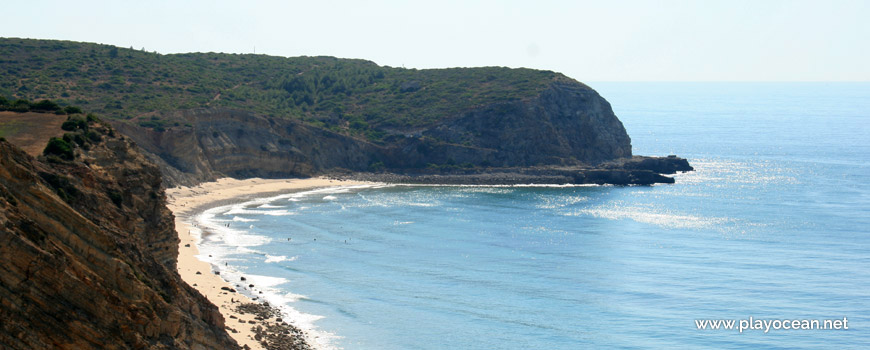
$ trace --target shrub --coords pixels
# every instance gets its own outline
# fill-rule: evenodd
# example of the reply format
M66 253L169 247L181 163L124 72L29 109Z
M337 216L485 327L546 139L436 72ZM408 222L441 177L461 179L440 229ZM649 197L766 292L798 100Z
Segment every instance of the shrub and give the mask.
M93 131L89 131L86 135L88 139L92 141L93 142L99 142L102 140L102 136L100 134Z
M80 193L78 189L72 184L68 178L61 176L45 172L40 172L39 175L50 187L54 189L58 196L62 198L65 202L71 203L76 200Z
M63 159L68 160L74 160L74 155L72 147L68 142L58 138L52 137L43 152L43 154L48 155L56 155Z
M74 106L68 106L63 109L67 114L81 114L83 113L81 109L81 108Z
M64 121L62 125L61 126L62 129L66 131L72 131L76 130L77 126L77 125L74 121L67 119L69 120Z
M9 109L16 112L26 112L30 110L31 105L29 101L24 99L17 99L12 105Z
M162 123L155 121L141 121L137 124L141 127L148 128L155 128L162 125L160 124Z
M78 133L65 133L62 139L68 143L71 144L74 142L80 146L85 146L83 145L87 142L85 138L82 134Z
M62 129L68 131L74 131L78 129L87 129L87 122L80 118L76 117L69 117L61 126Z
M52 112L61 110L61 107L56 103L49 100L43 100L35 104L31 105L30 110L35 111L39 111Z

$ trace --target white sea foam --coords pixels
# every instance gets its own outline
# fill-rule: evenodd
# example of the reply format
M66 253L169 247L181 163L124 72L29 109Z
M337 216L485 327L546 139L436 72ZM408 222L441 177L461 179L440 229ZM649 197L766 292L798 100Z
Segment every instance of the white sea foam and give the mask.
M340 197L335 195L362 189L386 187L382 185L360 185L317 189L251 200L246 202L208 209L193 218L193 223L197 226L191 228L191 233L197 240L201 253L198 258L212 264L214 269L221 272L221 276L232 284L240 286L240 292L267 301L281 310L286 320L304 331L308 336L308 341L318 349L336 349L333 342L340 337L328 332L318 330L315 322L324 317L301 312L293 308L291 304L307 297L282 290L281 286L291 282L285 278L247 274L226 263L234 260L229 257L238 254L255 254L265 256L265 263L276 263L296 260L298 256L289 257L268 255L252 248L268 243L271 239L265 236L257 235L232 225L233 222L254 222L259 220L237 216L241 215L263 215L280 216L293 215L306 208L269 204L281 200L295 202L320 196L326 200L339 201ZM239 283L242 276L246 278L245 284ZM233 216L228 219L220 216ZM203 232L209 233L204 238ZM255 287L249 288L250 283Z
M294 261L298 259L298 256L294 256L289 258L286 256L278 256L266 255L265 263L274 263L286 261Z
M289 282L289 280L285 278L262 275L245 275L246 279L249 284L254 284L256 289L257 288L264 291Z
M296 215L296 212L287 210L272 210L270 211L263 211L259 213L262 215L279 216L283 216Z
M217 207L205 211L194 218L199 228L211 234L209 238L212 242L219 241L225 245L235 247L249 247L262 245L270 241L270 237L252 234L246 231L237 229L234 227L227 227L228 220L215 219L217 214L225 211L226 207Z
M307 297L303 295L291 293L287 293L284 295L284 299L292 303L292 302L296 302L303 299L307 299Z
M284 208L287 206L274 205L270 204L266 203L268 204L263 204L258 206L257 208L262 209L277 209Z
M363 204L357 204L353 207L434 207L440 205L440 203L431 198L423 198L412 193L404 196L391 195L387 196L370 196L359 194L360 199L361 198L366 202Z
M478 193L499 194L506 194L513 193L515 189L508 187L479 187L476 186L472 187L464 187L460 189L461 192L472 193Z
M258 215L263 212L259 210L254 210L238 205L234 205L236 206L229 207L226 211L221 214L224 215Z
M308 334L308 341L314 344L319 349L336 349L333 342L340 337L328 332L318 330L315 324L322 316L303 313L293 308L291 304L307 297L282 290L282 286L290 282L284 278L247 274L225 263L233 261L229 257L236 254L255 254L265 256L265 263L276 263L296 260L299 256L271 256L258 251L252 248L268 243L271 239L233 226L232 222L254 222L258 219L246 218L237 215L263 215L280 216L293 215L306 208L269 204L277 201L286 200L292 203L308 198L322 198L326 200L339 201L341 197L336 195L367 188L381 188L385 185L360 185L355 186L331 187L256 199L245 202L209 209L193 218L197 226L191 229L191 233L199 243L201 253L198 258L211 263L214 269L221 272L221 277L240 287L240 292L267 301L281 310L285 319ZM245 284L239 283L242 276L246 278ZM221 218L221 216L232 216L232 219ZM203 237L203 232L210 233ZM249 288L250 283L255 287Z
M284 320L301 329L307 334L307 340L318 349L339 349L334 345L334 341L341 338L335 334L317 329L315 322L323 318L323 316L304 313L292 307L291 304L309 298L305 296L284 291L280 287L292 282L285 278L252 274L248 274L230 267L217 265L221 270L221 276L231 283L239 287L239 292L253 298L265 301L281 310ZM240 283L241 277L246 277L246 282Z
M239 246L235 248L235 250L236 252L244 254L262 254L262 252L252 249L243 246Z

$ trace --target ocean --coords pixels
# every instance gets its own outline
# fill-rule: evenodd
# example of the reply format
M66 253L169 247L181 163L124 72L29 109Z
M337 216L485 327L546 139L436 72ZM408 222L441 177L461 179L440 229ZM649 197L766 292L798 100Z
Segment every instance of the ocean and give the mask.
M593 348L640 349L781 349L862 348L870 335L870 83L591 83L611 104L632 138L634 154L686 157L697 171L675 175L676 184L645 187L585 186L358 186L291 193L205 210L194 219L211 233L200 244L202 255L231 280L244 275L255 286L251 294L283 308L322 343L342 349L570 349ZM791 320L845 320L848 329L699 329L699 321L712 320L791 325Z

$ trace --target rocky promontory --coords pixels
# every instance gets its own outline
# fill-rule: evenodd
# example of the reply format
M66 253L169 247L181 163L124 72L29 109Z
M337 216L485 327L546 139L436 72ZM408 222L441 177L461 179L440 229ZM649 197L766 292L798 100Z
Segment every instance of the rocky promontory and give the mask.
M277 178L325 175L378 181L412 183L514 184L522 183L647 185L657 183L672 183L674 179L660 175L693 170L685 159L674 157L636 157L632 155L630 138L608 102L592 89L580 83L559 81L533 98L481 106L452 116L446 116L424 127L392 130L385 142L376 142L309 125L293 119L267 117L245 111L222 109L196 109L166 113L162 118L178 120L186 126L157 131L127 122L115 122L117 128L132 137L160 167L168 185L191 185L227 176L240 178L253 177Z
M284 57L210 53L160 54L96 44L64 41L0 38L0 70L9 73L8 84L0 86L0 96L9 95L9 108L18 108L18 98L55 100L61 106L75 104L104 116L108 122L135 140L160 168L167 186L190 185L223 177L302 177L351 172L381 173L414 176L438 170L438 174L474 173L468 182L490 173L512 173L535 182L561 179L584 183L642 184L668 182L670 178L644 175L643 171L657 172L650 161L634 162L630 137L605 98L590 87L558 72L520 68L495 67L416 69L382 66L370 61L329 57ZM663 158L656 162L674 163L673 159Z

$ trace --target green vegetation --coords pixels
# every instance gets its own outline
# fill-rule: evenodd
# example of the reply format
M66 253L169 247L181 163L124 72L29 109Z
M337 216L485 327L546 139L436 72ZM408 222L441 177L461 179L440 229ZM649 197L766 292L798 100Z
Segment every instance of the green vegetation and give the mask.
M133 119L141 126L159 131L179 126L176 121L141 116L147 113L204 107L219 107L246 110L274 117L299 119L309 124L378 141L388 134L427 125L477 106L533 97L556 81L571 80L555 72L497 67L419 70L379 66L369 61L328 57L301 57L289 58L255 55L205 53L164 55L104 45L61 41L18 39L0 39L0 96L19 98L55 100L58 104L39 106L48 109L57 107L67 113L80 112L59 107L75 104L112 118ZM10 109L24 107L4 98L0 105Z
M80 194L79 190L73 185L69 178L45 172L40 172L39 175L50 187L54 189L56 194L67 203L73 203Z
M61 124L61 129L69 132L64 134L62 138L52 137L42 152L52 161L71 160L75 159L74 147L81 147L88 150L93 144L103 141L103 137L100 133L91 129L92 124L100 121L99 117L93 114L89 114L85 117L82 117L80 112L67 117L67 120ZM113 136L114 133L111 127L107 127L109 136Z
M13 102L2 96L0 96L0 111L29 112L37 112L41 113L52 112L58 114L71 114L82 113L80 107L71 106L67 106L63 108L56 102L49 100L44 100L34 103L26 99L18 99Z
M54 137L52 137L49 141L46 147L43 152L46 155L54 155L59 157L65 160L74 160L74 155L72 145L66 140ZM66 134L64 138L66 139Z
M88 123L83 119L79 117L69 117L61 126L62 129L66 131L73 131L81 129L85 131L88 127Z
M30 106L30 111L39 112L55 112L63 110L58 104L49 100L43 100L31 105Z

